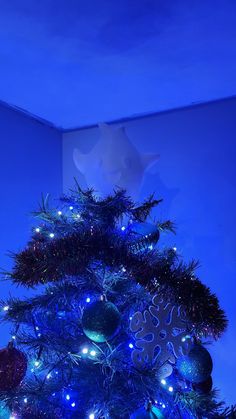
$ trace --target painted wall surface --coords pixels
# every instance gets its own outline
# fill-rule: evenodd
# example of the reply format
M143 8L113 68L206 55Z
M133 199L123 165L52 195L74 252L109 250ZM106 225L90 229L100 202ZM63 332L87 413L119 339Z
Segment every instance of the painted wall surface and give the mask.
M61 134L56 130L38 122L10 109L0 106L0 142L1 146L0 163L0 202L0 269L9 269L11 265L11 260L7 253L9 251L19 251L26 243L29 237L33 223L30 213L36 208L42 193L49 193L56 197L61 193L61 187L62 183L61 176ZM0 298L3 299L9 295L9 291L13 296L21 296L30 294L26 290L20 287L16 288L9 282L1 282L1 291ZM0 347L8 342L9 336L9 327L1 325L0 342Z
M224 337L210 348L214 362L214 385L221 389L221 394L228 403L235 403L236 349L235 281L236 271L236 227L235 216L236 194L236 166L235 162L236 144L236 99L231 99L129 121L123 124L130 139L141 152L160 153L160 160L145 176L140 198L144 198L154 191L157 197L164 197L164 202L157 212L162 218L169 217L178 225L177 236L168 236L163 239L176 246L179 252L188 260L194 258L200 259L201 265L198 271L200 277L219 297L221 305L225 309L229 319L229 327ZM73 151L76 147L85 153L89 152L99 139L99 129L94 128L65 133L63 137L63 181L65 191L73 185L73 179L75 175L84 187L86 179L79 174L73 160Z

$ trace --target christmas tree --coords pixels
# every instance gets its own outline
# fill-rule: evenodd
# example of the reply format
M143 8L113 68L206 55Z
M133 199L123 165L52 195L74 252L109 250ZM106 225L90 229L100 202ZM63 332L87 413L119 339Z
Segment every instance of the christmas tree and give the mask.
M39 209L34 215L38 223L33 228L31 239L24 250L13 255L14 264L11 272L4 274L15 283L30 288L38 288L38 292L31 298L20 299L12 298L2 303L2 319L13 324L12 336L9 345L0 351L0 382L1 418L22 419L47 418L80 419L202 418L234 418L235 408L227 409L216 397L216 392L212 388L212 360L209 352L203 344L207 340L218 339L226 327L227 321L216 297L195 275L196 262L184 263L175 248L164 248L158 244L159 235L166 231L175 231L171 221L152 221L151 210L162 202L151 197L138 206L120 189L104 199L98 199L92 190L83 191L77 184L74 190L61 198L56 208L50 206L47 198L43 199Z

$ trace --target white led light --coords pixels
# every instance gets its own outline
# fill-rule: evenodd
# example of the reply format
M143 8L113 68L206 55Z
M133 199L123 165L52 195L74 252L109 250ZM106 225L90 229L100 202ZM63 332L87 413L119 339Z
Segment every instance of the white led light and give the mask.
M162 404L162 407L165 408L166 408L166 406L163 402Z
M80 216L82 215L78 214L75 216L79 219L82 217Z
M35 367L37 367L41 364L40 363L39 361L35 361L34 363Z
M161 383L162 385L166 385L166 380L165 379L161 379Z
M75 407L76 405L74 401L72 404L71 402L71 407Z
M27 398L24 398L24 403L27 403L28 399L27 401Z
M37 325L35 328L38 332L39 328Z
M50 238L54 238L55 236L55 234L54 233L50 233L49 236Z
M3 311L8 311L9 310L9 306L7 305L3 307Z
M70 395L68 393L66 396L66 400L70 400Z
M13 340L16 340L16 336L14 334L12 337Z
M51 378L51 373L47 374L46 378L49 379Z
M131 343L129 343L129 348L133 349L132 348L135 346Z
M96 357L96 351L95 350L91 350L90 353L90 355L94 357L95 355Z
M88 347L87 349L86 347L82 349L82 352L83 354L87 354L88 352Z
M38 233L40 232L40 228L38 226L36 229L35 227L35 232Z
M175 251L177 251L177 247L173 247L173 251L177 252Z
M125 231L126 227L124 226L122 226L121 229L123 231Z
M70 206L69 209L72 210L73 210L73 206Z
M62 215L62 211L58 211L58 214L59 216Z
M173 390L174 390L172 386L169 386L168 388L169 392L173 392Z
M90 297L87 297L86 300L87 304L88 303L91 301Z
M89 416L89 419L95 419L95 416L92 412Z

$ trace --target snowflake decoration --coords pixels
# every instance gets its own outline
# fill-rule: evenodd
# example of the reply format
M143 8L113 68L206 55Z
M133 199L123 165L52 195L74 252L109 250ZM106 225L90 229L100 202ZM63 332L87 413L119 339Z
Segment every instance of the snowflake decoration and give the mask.
M186 350L183 339L187 333L186 328L186 320L181 306L177 306L165 302L157 295L152 298L152 305L143 313L139 311L133 315L130 324L130 329L135 335L135 348L132 352L132 360L135 367L139 369L150 367L157 369L160 378L168 377L172 372L177 357L185 354Z

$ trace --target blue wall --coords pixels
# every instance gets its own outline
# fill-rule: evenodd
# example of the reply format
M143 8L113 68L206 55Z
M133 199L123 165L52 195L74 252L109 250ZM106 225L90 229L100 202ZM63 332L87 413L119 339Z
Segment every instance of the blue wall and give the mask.
M198 274L219 297L221 304L226 311L230 322L227 333L210 349L214 359L214 384L221 389L221 394L229 404L235 402L236 350L236 320L235 299L236 287L235 283L236 265L236 224L235 217L236 195L236 166L235 162L236 146L236 98L216 102L129 121L123 124L126 128L129 137L142 152L158 152L161 156L159 163L146 175L140 197L144 198L155 190L157 196L165 199L159 214L163 217L169 217L178 224L178 236L166 238L188 259L195 258L200 259L201 265ZM87 153L99 138L99 132L97 128L68 132L63 137L63 151L64 167L63 171L64 189L67 190L73 184L73 176L77 176L83 183L73 162L72 155L75 146Z
M30 213L32 210L36 209L42 193L50 193L56 197L61 193L61 187L62 183L61 176L62 167L61 160L61 134L56 130L13 110L0 106L0 139L1 144L0 163L0 177L1 181L0 196L1 203L0 208L0 268L9 269L11 265L11 260L7 254L8 251L18 251L23 247L29 237L32 220ZM0 298L4 298L11 292L12 295L24 295L28 293L21 288L16 288L9 282L1 282L1 294ZM0 346L6 343L9 338L8 326L1 326L0 341Z

